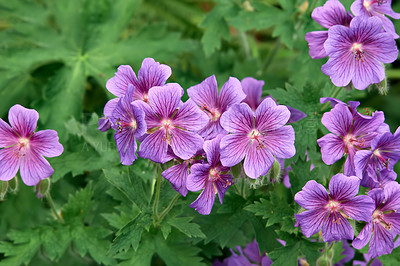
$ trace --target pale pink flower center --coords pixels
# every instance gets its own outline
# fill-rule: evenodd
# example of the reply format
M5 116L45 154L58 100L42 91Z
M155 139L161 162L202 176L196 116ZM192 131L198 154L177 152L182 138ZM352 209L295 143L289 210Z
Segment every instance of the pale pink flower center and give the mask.
M346 149L345 148L345 153L348 153L348 149L353 147L360 150L361 149L365 146L364 145L365 139L363 138L359 139L350 134L349 134L342 139L344 140Z
M25 155L26 151L29 147L30 146L29 139L27 138L21 138L23 137L19 138L17 146L18 144L18 147L19 145L18 150L16 153L18 157L20 157Z
M248 135L252 142L252 143L256 142L257 144L257 149L260 149L265 147L264 140L263 142L262 138L264 135L262 133L255 129L253 129Z
M173 134L169 131L175 127L172 124L172 123L171 119L165 119L161 121L162 126L165 130L165 134L163 138L164 141L168 141L169 145L171 140Z
M357 61L359 60L364 61L364 51L362 49L362 44L358 43L354 43L351 48L352 54L353 52L354 57Z
M341 204L339 202L332 200L330 200L326 206L325 206L330 213L334 215L333 223L337 223L340 224L341 222L341 216L348 218L348 216L342 212L341 208ZM338 216L339 214L339 218Z
M378 209L374 211L372 220L373 220L374 223L380 223L383 227L384 225L385 229L390 230L392 224L385 221L384 218L384 213L380 210Z
M209 107L204 103L203 103L201 107L201 109L207 113L209 117L212 121L218 121L221 115L221 114L218 109L213 109Z

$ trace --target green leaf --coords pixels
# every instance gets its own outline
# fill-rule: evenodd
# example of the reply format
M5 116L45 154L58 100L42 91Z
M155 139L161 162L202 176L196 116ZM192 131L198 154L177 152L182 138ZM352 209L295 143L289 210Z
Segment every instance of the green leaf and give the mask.
M108 182L109 182L118 189L124 194L135 204L142 210L149 204L149 200L144 188L144 183L141 178L135 175L131 172L129 167L125 167L126 170L122 170L122 168L118 168L106 169L103 170L105 176Z
M74 225L71 229L71 235L76 248L80 256L84 257L87 253L99 264L111 265L115 265L116 263L114 259L107 255L108 248L110 243L106 240L101 240L112 233L110 231L100 227L90 227L82 225Z
M126 251L132 246L135 251L138 249L140 241L142 236L143 230L147 228L147 231L153 220L150 212L146 212L140 214L123 227L116 233L116 237L113 242L110 249L110 254L115 254L122 251Z
M32 258L38 251L40 247L40 237L38 231L32 231L11 231L7 236L14 244L4 241L0 242L0 253L4 253L5 259L0 260L0 265L17 265L28 264Z
M43 226L40 230L40 239L44 249L45 254L48 256L51 261L57 260L61 258L69 246L71 240L70 233L67 227L60 225L56 225L55 227L47 226Z
M272 260L273 260L274 264L279 265L286 266L297 265L298 253L298 251L300 246L299 242L294 244L290 245L276 249L268 254L268 257Z
M311 166L311 162L309 160L308 162L303 160L304 159L299 159L296 163L292 165L292 172L289 172L289 174L291 182L291 189L293 193L294 194L301 190L304 185L305 185L307 181L312 180L321 180L318 175L318 169L314 169L311 171L309 170Z
M396 247L398 248L393 249L393 250L391 253L391 254L380 256L379 258L375 258L375 260L379 259L383 265L399 265L400 261L400 248Z
M173 217L175 218L168 219L167 223L176 228L180 231L186 235L191 238L194 237L203 238L207 238L201 230L199 225L192 222L191 222L193 218L191 217Z
M82 217L82 218L86 216L93 203L92 199L93 195L93 192L90 184L85 187L85 188L78 191L77 191L75 195L70 195L68 201L68 203L63 207L62 212L62 216L65 221L70 221L78 217Z

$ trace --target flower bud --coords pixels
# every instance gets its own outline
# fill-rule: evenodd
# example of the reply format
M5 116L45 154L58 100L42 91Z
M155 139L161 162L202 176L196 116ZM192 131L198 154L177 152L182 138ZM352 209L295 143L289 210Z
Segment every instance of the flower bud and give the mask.
M41 180L35 187L37 195L38 198L42 198L44 196L49 192L51 183L49 178L48 178Z
M0 201L4 200L5 196L7 192L8 186L8 182L6 181L0 181Z
M18 189L18 180L17 176L8 181L8 186L11 192L16 192Z

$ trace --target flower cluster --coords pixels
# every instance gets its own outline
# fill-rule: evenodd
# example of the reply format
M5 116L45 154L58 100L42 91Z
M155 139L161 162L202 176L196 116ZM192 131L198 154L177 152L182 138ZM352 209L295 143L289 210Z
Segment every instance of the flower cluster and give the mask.
M231 76L219 91L215 76L210 76L201 83L186 89L190 99L182 103L183 89L178 83L165 83L171 74L170 68L157 62L150 58L145 58L137 77L130 66L120 66L116 74L107 83L106 88L117 97L109 101L104 108L104 117L99 120L99 130L106 131L112 128L115 132L114 136L120 156L122 165L131 165L138 156L163 164L172 160L177 163L161 173L178 192L184 196L190 191L202 191L198 198L190 205L202 214L210 214L217 193L221 204L226 191L232 184L231 168L244 160L244 172L249 177L255 179L268 173L276 158L283 159L292 157L295 153L293 127L287 124L304 118L305 114L293 108L280 105L271 97L261 98L263 82L249 77L241 81Z
M321 230L324 242L346 239L353 240L354 236L354 231L347 219L366 222L365 226L353 241L353 247L360 249L369 243L368 256L372 258L391 253L395 245L394 240L400 232L400 216L397 212L400 207L400 186L395 180L397 176L393 170L394 166L400 158L400 131L399 128L393 135L384 121L384 112L377 111L368 116L357 111L360 102L351 102L347 104L332 98L321 98L321 104L330 101L333 109L323 115L322 122L331 133L319 139L318 143L321 148L322 158L326 164L332 164L345 156L344 174L338 174L332 177L329 184L329 195L324 187L313 180L307 182L302 191L295 194L295 201L306 210L295 216L305 236L309 237ZM357 196L360 185L368 188L368 195L361 195Z
M10 125L0 118L0 149L0 181L8 181L14 178L17 174L19 169L20 175L24 183L29 186L35 186L42 180L51 176L54 172L53 168L43 156L48 157L57 157L63 153L63 146L59 143L59 139L55 130L44 130L35 132L39 116L36 110L25 108L18 104L10 107L8 118Z
M356 89L363 90L372 84L381 82L385 77L384 66L381 64L390 63L396 60L398 55L398 50L394 39L399 37L396 33L392 22L385 15L391 16L396 19L400 19L400 14L393 11L391 7L391 1L369 0L357 0L352 4L351 10L355 16L345 10L344 6L337 0L329 0L321 7L317 7L312 13L312 18L328 31L316 31L307 33L305 38L309 44L309 54L314 59L329 57L328 62L322 66L322 72L330 77L333 84L339 87L347 86L351 82Z

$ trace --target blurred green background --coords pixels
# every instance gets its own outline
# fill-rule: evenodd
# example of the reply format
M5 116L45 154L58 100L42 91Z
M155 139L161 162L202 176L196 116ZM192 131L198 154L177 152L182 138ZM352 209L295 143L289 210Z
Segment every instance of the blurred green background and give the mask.
M220 87L231 75L240 79L249 76L265 81L263 95L272 94L281 104L289 104L309 114L301 129L320 120L318 97L329 96L334 87L320 69L327 59L313 60L308 56L308 47L304 37L306 32L323 29L309 17L314 7L322 5L325 1L305 0L218 0L212 1L184 0L10 0L0 2L0 117L7 121L7 113L10 107L17 103L37 110L40 115L38 129L56 129L66 152L60 157L49 160L55 169L52 192L57 205L67 202L70 194L92 181L94 194L93 215L84 221L92 225L104 224L105 220L98 215L114 207L103 194L107 187L106 182L99 178L102 168L119 164L118 154L108 135L96 131L98 117L102 116L103 108L108 99L113 97L105 88L106 81L114 75L118 66L122 64L131 65L136 74L144 57L150 57L172 68L172 75L168 82L178 82L185 89L200 82L207 77L215 73ZM36 226L48 220L48 206L36 198L32 189L20 184L20 190L15 194L9 193L6 200L0 203L0 240L4 240L11 229L20 229ZM400 62L386 66L389 88L389 95L380 95L374 86L365 91L342 91L339 96L342 100L361 100L361 106L384 111L387 122L393 132L400 123ZM284 92L289 83L302 97L286 97ZM72 263L86 264L85 259L69 258ZM400 12L400 1L394 1L393 10ZM298 138L305 137L307 133L295 130ZM352 1L342 1L348 10ZM395 21L396 29L400 30L400 22ZM311 140L317 152L315 139Z

